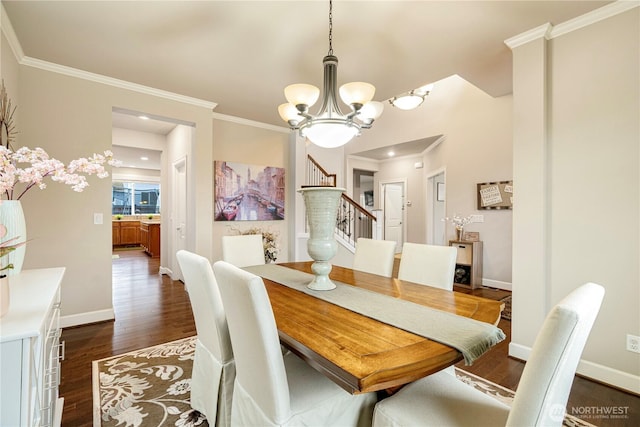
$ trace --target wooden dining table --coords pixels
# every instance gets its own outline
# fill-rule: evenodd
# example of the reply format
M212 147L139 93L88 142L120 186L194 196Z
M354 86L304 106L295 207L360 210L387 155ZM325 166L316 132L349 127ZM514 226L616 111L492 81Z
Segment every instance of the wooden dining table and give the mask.
M421 378L443 369L463 359L462 354L456 349L338 306L263 277L271 303L282 344L347 391L353 394L393 389ZM403 300L495 325L499 320L504 303L471 295L384 277L337 266L333 266L330 276L332 280ZM311 262L292 262L279 265L311 274Z

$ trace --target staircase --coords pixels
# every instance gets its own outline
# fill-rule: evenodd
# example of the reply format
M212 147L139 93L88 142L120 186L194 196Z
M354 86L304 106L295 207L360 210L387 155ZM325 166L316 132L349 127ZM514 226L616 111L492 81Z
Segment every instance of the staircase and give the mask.
M336 222L336 236L348 247L354 250L356 241L360 237L369 238L373 238L373 233L376 217L343 192L339 207ZM307 157L307 186L336 186L336 174L330 174L321 167L314 158L309 155Z

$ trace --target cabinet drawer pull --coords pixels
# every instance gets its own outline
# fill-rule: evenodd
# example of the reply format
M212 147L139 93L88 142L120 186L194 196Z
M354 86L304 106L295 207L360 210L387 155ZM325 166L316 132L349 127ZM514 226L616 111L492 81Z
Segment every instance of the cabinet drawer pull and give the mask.
M58 357L57 357L59 361L64 361L65 359L66 341L61 341L58 345Z

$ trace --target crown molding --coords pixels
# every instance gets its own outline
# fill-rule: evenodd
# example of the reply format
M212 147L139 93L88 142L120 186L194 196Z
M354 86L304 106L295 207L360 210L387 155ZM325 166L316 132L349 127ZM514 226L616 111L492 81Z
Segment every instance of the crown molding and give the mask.
M245 125L288 134L292 131L287 127L278 126L256 121L252 120L224 114L213 112L212 117L213 119L225 121L243 125Z
M95 82L115 87L180 102L209 109L214 109L218 104L207 101L182 95L126 81L65 66L25 56L19 63L23 65L65 75L81 79Z
M503 42L512 50L515 48L530 42L536 40L543 38L545 39L549 39L549 35L553 27L550 23L547 23L542 25L510 38Z
M18 63L22 65L99 83L136 92L176 101L183 103L213 110L218 105L215 103L174 93L105 76L49 62L26 56L17 37L3 5L0 3L1 7L0 16L0 23L1 29L7 40Z
M550 36L551 39L571 32L596 23L603 20L625 12L634 8L640 6L640 0L619 0L585 14L554 26L551 31Z
M446 135L443 134L435 141L426 148L422 153L422 155L426 155L437 147L447 139Z
M554 26L549 23L542 25L508 39L504 43L511 49L518 47L531 41L543 38L549 40L593 24L640 6L640 0L619 0L592 11Z

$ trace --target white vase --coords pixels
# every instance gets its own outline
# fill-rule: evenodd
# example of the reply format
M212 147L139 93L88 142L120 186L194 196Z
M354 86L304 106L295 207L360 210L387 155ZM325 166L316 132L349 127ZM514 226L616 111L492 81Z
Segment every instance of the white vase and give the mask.
M26 224L21 202L14 200L2 200L0 203L0 224L3 224L7 229L7 234L3 240L20 237L11 243L25 242L27 238ZM13 269L4 270L4 274L11 275L16 275L21 272L26 250L26 245L22 245L4 257L0 258L0 263L3 267L9 263L13 264Z
M9 310L10 298L9 279L6 275L0 278L0 318L4 316Z
M313 290L331 290L337 286L327 277L333 267L329 262L335 255L337 251L337 244L334 235L339 204L344 189L333 187L308 187L297 190L303 195L306 209L306 216L310 235L307 245L308 254L315 261L311 268L316 277L306 286Z

